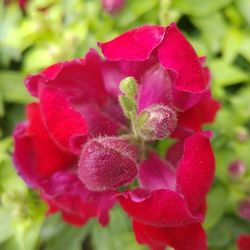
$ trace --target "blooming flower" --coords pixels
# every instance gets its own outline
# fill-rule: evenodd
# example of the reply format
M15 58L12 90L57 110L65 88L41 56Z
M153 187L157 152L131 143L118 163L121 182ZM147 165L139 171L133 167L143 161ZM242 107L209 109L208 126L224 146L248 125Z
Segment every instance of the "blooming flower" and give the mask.
M27 122L18 124L14 133L15 145L14 160L17 171L30 187L40 190L41 196L49 205L49 212L61 211L65 220L76 225L82 225L92 217L97 217L102 225L108 224L108 212L117 200L133 220L134 231L138 242L147 244L153 249L163 249L167 245L183 250L188 249L199 250L206 249L206 237L201 225L205 211L205 197L212 183L214 172L214 159L209 140L211 133L201 131L203 123L212 122L219 107L218 103L212 99L209 87L210 74L204 63L205 59L197 56L194 50L176 26L174 23L168 27L152 26L143 26L127 32L109 42L99 44L105 58L101 58L95 50L91 49L84 58L55 64L35 75L28 76L25 81L28 90L39 102L27 105ZM160 140L169 137L175 138L177 142L170 147L164 159L160 158L154 150L151 140ZM128 189L128 184L132 185L134 189Z

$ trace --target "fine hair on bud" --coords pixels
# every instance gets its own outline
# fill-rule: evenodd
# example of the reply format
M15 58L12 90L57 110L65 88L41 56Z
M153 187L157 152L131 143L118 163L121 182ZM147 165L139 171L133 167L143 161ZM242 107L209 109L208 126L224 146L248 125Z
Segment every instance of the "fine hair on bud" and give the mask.
M158 105L153 105L145 109L140 113L139 118L139 123L141 136L144 140L148 141L155 140L160 140L170 136L173 132L175 129L177 125L177 117L176 112L172 109L164 105L160 105L156 104Z
M90 139L83 148L80 159L78 169L78 175L80 179L85 185L89 190L96 191L103 191L115 189L123 185L131 183L137 174L138 173L136 159L137 161L137 149L135 145L131 144L128 140L121 137L100 137L98 138Z

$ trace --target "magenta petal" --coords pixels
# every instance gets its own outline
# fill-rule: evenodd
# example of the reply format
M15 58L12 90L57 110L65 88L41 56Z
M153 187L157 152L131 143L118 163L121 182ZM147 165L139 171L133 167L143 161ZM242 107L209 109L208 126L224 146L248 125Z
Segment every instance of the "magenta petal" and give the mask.
M206 195L212 183L214 175L215 165L215 161L212 149L210 143L209 138L210 136L207 132L195 134L185 139L184 144L184 150L183 155L177 166L177 191L184 195L190 209L193 213L197 212L197 211L203 202Z
M159 250L163 249L167 246L173 247L176 250L207 250L207 241L205 232L200 224L195 223L195 224L188 225L183 227L168 228L160 227L155 227L141 223L135 220L133 222L133 227L137 241L142 244L146 244L150 246L151 249Z
M152 105L153 104L161 104L172 105L173 100L172 91L172 82L168 74L167 70L164 69L160 64L156 64L147 71L146 72L143 76L141 80L141 83L138 100L139 104L139 111L148 107Z
M107 59L112 61L117 60L121 60L142 61L148 59L153 50L160 44L164 36L165 32L165 28L158 26L151 26L147 26L139 27L122 34L122 35L108 42L104 43L99 43L100 48L101 48L104 55Z
M70 143L75 144L71 140L72 136L76 139L76 137L81 137L84 143L84 137L88 132L87 124L84 118L80 113L73 109L71 105L63 92L55 88L49 87L43 87L40 91L39 95L41 102L41 109L45 123L47 127L50 134L61 147L65 149L70 151ZM79 144L79 138L78 141Z
M159 49L159 59L161 63L164 67L168 69L173 70L177 73L177 78L175 82L175 86L179 89L184 91L188 91L194 93L199 93L205 90L207 86L206 80L204 76L203 69L199 59L195 51L191 45L179 30L176 25L177 24L172 24L167 28L165 37Z
M162 189L166 189L175 190L176 180L175 175L175 171L173 167L171 164L164 160L160 159L160 157L155 153L151 153L149 158L141 163L139 170L139 178L141 186L146 189L151 190Z
M75 174L67 171L56 173L49 178L44 179L40 181L40 185L43 191L42 196L47 202L53 206L53 211L55 208L63 213L65 220L77 225L81 225L87 222L91 217L97 217L99 221L102 225L106 225L109 220L109 211L115 203L115 192L92 192L88 190L84 186Z
M165 189L158 190L154 190L151 194L139 189L134 189L136 190L126 192L118 196L118 200L125 211L133 218L139 221L155 226L165 227L180 226L195 222L200 222L204 219L202 214L195 216L191 214L185 200L179 195L175 192Z

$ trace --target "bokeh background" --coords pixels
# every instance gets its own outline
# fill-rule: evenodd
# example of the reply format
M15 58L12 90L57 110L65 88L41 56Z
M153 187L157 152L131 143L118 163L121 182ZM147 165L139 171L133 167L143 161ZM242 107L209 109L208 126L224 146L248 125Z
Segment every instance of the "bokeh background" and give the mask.
M207 62L212 72L212 89L214 97L218 99L222 106L214 124L206 127L214 131L212 142L217 162L216 176L213 187L208 196L208 210L204 226L208 234L209 250L236 250L235 240L240 233L250 233L250 91L250 0L138 0L116 1L123 2L119 11L103 5L101 0L0 0L0 250L59 250L63 249L76 250L140 250L145 248L136 243L127 217L117 206L111 213L111 222L107 228L102 228L94 219L84 227L76 228L62 222L59 214L46 219L46 206L40 201L37 193L28 189L14 171L11 156L13 145L11 134L16 122L24 119L24 105L32 100L24 88L23 79L29 73L34 73L55 62L83 56L90 47L97 48L96 41L106 41L125 31L138 25L151 24L167 25L175 20L200 55L207 55ZM158 146L160 153L166 149L167 144L164 140Z

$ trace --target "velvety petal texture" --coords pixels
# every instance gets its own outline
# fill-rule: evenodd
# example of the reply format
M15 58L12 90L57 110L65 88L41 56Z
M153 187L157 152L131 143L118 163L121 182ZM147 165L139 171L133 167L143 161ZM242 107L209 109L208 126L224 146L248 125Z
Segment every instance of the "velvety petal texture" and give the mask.
M153 227L149 225L144 224L134 220L133 222L133 226L135 233L137 241L140 243L149 245L152 250L161 250L168 246L172 247L176 250L207 250L206 236L205 232L200 224L195 223L184 227L165 228L159 227Z
M103 226L107 224L109 220L108 212L110 208L114 205L115 199L114 192L101 192L103 193L89 191L82 183L74 173L67 171L61 171L56 173L49 178L41 179L39 182L39 184L42 189L42 196L49 204L51 208L50 211L52 212L61 211L63 216L65 220L75 225L79 226L85 223L92 217L97 217L99 221Z

